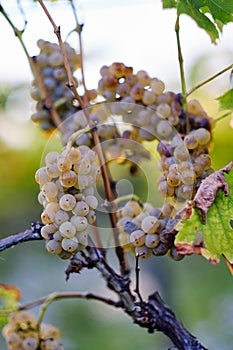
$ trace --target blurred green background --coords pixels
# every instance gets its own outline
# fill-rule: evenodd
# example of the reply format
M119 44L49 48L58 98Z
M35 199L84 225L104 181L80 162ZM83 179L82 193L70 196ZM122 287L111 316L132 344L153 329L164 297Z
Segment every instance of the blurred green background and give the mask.
M167 257L153 258L141 262L141 287L144 298L157 289L165 301L175 312L179 320L210 350L233 350L233 306L232 277L223 261L214 267L201 257L193 256L185 258L182 262L175 262ZM0 209L0 238L24 230L40 217L41 208L37 201L38 187L34 180L35 170L40 166L44 149L59 148L59 142L56 136L51 139L29 120L33 105L29 97L30 80L25 73L25 78L0 79ZM63 342L67 350L100 350L105 349L118 350L122 349L133 350L168 349L171 344L162 334L156 333L152 335L132 323L128 316L119 311L93 301L66 300L53 303L46 314L45 321L50 322L62 329ZM31 242L6 250L0 254L0 282L17 285L22 293L21 304L26 303L55 291L91 291L111 297L112 293L105 288L105 284L96 271L85 271L81 274L73 276L66 283L64 271L68 263L46 253L43 242ZM232 55L232 48L223 45L213 49L202 31L201 36L209 49L195 53L194 61L190 59L189 41L184 40L184 51L187 55L187 80L190 87L201 81L218 70L217 61L221 68L228 65ZM123 36L121 46L133 52L130 62L124 62L133 66L142 65L137 69L146 69L150 74L166 79L167 89L175 89L179 92L179 82L178 67L173 73L167 72L170 61L160 67L154 55L150 53L150 42L147 49L149 57L141 57L139 63L129 40ZM233 132L230 126L230 117L216 124L214 131L214 147L212 153L214 167L218 169L232 160L233 140ZM144 176L130 177L125 169L115 168L114 173L119 179L126 178L133 183L136 194L143 197L148 190L148 182L153 189L148 196L155 206L161 204L161 199L157 195L155 184L155 176L159 176L155 163L144 163L142 167L146 175L147 184ZM192 97L199 98L208 114L216 118L220 115L215 98L229 88L228 74L226 74L195 93ZM85 67L90 82L90 71L94 70L97 77L100 66L98 60L102 59L101 64L109 63L107 60L128 59L131 55L120 57L121 52L116 50L110 54L109 43L103 34L101 43L97 40L97 47L105 47L106 52L87 51ZM142 5L142 1L130 2L126 4L120 1L117 6L115 1L103 2L83 1L84 12L88 24L88 11L99 9L98 3L111 19L115 10L132 15ZM155 5L162 22L170 19L166 12L162 12L160 1L143 1L144 13L149 16L150 7ZM137 25L138 17L136 21L120 24L112 29L112 36L122 25L124 30ZM101 17L94 23L89 23L89 31L95 32L96 24L105 27ZM25 1L29 15L29 21L33 10L32 2ZM36 27L33 38L27 38L29 43L42 35ZM10 29L4 32L4 40L14 39ZM6 350L6 346L0 335L0 350ZM177 65L176 51L171 58L172 64ZM161 57L165 56L166 47L159 47ZM198 38L199 30L194 26L194 37ZM173 33L173 25L167 28L168 33ZM137 44L143 40L145 33L138 38ZM133 257L128 257L133 267ZM6 69L11 70L12 66L6 65ZM22 68L28 62L22 61ZM0 49L5 43L0 41ZM134 273L132 273L132 283L134 283ZM91 42L87 34L87 43ZM139 45L136 49L142 53ZM61 12L62 5L57 5ZM97 86L97 79L92 87ZM52 10L56 5L50 4ZM154 23L155 28L160 23ZM8 57L5 51L4 56Z

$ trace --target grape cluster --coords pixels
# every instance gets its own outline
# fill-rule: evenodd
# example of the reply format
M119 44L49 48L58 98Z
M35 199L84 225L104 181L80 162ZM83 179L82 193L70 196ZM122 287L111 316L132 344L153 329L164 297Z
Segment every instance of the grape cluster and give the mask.
M6 341L9 350L64 350L63 346L60 342L61 335L59 329L49 324L42 323L38 333L37 321L35 315L28 311L21 311L9 314L9 323L5 325L2 331L2 334Z
M149 203L144 203L144 205L140 205L137 201L128 201L124 207L119 209L117 213L118 220L117 225L119 232L119 240L121 245L125 251L131 251L142 258L148 258L153 255L157 256L161 256L167 253L174 259L178 260L182 259L182 256L178 254L174 245L174 240L176 232L174 228L175 224L178 220L174 206L169 203L165 203L161 208L155 208Z
M73 93L66 87L67 79L67 75L64 67L62 54L60 50L59 45L40 39L37 43L41 53L34 57L35 66L42 80L43 84L50 99L53 104L57 105L57 110L62 121L67 118L77 110L73 103ZM50 111L45 105L44 97L37 81L36 78L32 83L31 92L31 96L33 100L37 101L36 106L36 112L31 116L32 120L39 123L42 129L47 130L53 129L55 126L51 118ZM68 43L64 43L65 50L72 72L73 72L80 67L80 57ZM74 77L76 83L77 85L77 81Z
M78 251L84 249L88 243L88 226L94 224L96 217L95 210L98 205L98 201L95 195L95 186L97 177L100 173L97 154L87 146L81 146L77 148L65 148L61 154L57 152L49 152L45 158L45 166L38 169L35 175L36 182L40 185L41 190L38 196L38 201L44 208L41 217L42 222L45 226L41 230L41 234L46 241L46 249L51 253L65 259L69 258Z
M201 181L214 171L211 165L211 159L208 153L211 143L212 136L211 135L211 129L203 127L199 127L192 130L181 138L177 136L172 139L171 143L164 141L160 141L157 146L157 150L161 157L159 163L159 167L163 174L158 180L158 188L161 194L166 197L170 197L181 202L192 199L200 185Z

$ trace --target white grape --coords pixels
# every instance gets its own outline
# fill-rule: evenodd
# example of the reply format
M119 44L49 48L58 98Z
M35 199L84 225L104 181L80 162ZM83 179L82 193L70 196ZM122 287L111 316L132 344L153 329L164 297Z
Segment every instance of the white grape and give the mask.
M72 211L73 213L74 214L80 216L85 216L87 215L89 211L89 207L85 201L79 201L79 203L78 201Z
M46 246L46 250L47 248L48 252L54 255L58 255L62 250L61 243L53 239L48 241L47 240Z
M159 226L160 226L159 221L156 217L149 215L142 220L141 227L143 231L150 234L154 233L158 230Z
M91 210L96 209L98 205L98 201L96 197L92 195L89 195L85 197L85 201Z
M77 250L78 246L78 239L75 237L71 237L73 238L64 238L62 241L62 247L65 251L69 252L73 252Z
M133 231L130 236L130 242L135 246L143 246L145 242L145 233L141 230L135 230L137 231Z
M69 220L69 216L67 212L61 209L58 211L57 211L56 215L55 213L54 223L59 226L64 222L68 221Z
M73 209L74 208L76 204L76 200L74 196L70 194L66 194L62 196L59 201L59 204L62 210L63 209L65 211L69 211Z
M59 230L60 231L62 236L66 238L71 238L75 236L76 230L75 226L71 223L72 222L67 221L65 222L64 222L60 225Z
M76 230L77 231L79 232L85 230L87 228L88 224L87 218L82 216L77 216L75 215L71 217L70 222L75 226Z

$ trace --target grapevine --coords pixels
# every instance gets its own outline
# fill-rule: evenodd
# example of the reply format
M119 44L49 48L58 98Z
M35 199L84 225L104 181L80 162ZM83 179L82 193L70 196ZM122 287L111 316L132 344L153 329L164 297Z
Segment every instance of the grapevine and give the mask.
M99 68L100 78L93 90L87 88L83 63L82 26L79 22L74 2L70 2L76 25L74 31L78 35L79 49L74 49L62 36L61 28L56 23L43 0L37 1L50 23L57 39L57 43L42 39L37 40L38 53L31 57L23 40L25 28L21 31L16 28L1 4L0 10L17 36L28 59L33 77L30 93L35 103L31 120L38 124L44 135L51 135L54 130L59 134L61 150L45 153L43 162L35 173L35 180L39 188L38 201L41 206L40 221L33 222L29 229L1 240L0 251L29 240L43 240L47 252L69 262L65 272L67 282L72 274L79 274L84 270L96 269L106 283L106 287L114 293L116 299L90 293L57 293L20 305L15 299L12 307L3 309L3 314L8 320L1 331L9 350L64 350L59 329L42 321L47 308L54 300L71 298L92 299L121 309L131 317L132 321L150 332L161 331L168 336L177 349L206 349L195 337L186 330L156 291L144 300L140 287L140 260L167 255L176 261L180 261L187 255L198 253L213 263L219 262L219 256L215 256L215 251L206 246L204 234L209 234L208 213L211 206L215 205L218 212L223 212L218 207L220 202L231 209L231 176L232 162L217 172L212 165L211 152L214 141L213 132L216 122L203 107L200 101L189 96L199 88L231 69L231 65L187 91L180 37L180 17L184 12L192 17L195 12L200 10L200 6L192 1L188 10L185 1L177 2L163 1L164 7L175 7L177 11L175 27L181 83L181 92L167 90L165 83L159 76L151 76L144 68L137 71L126 63L117 60ZM160 173L159 178L154 182L163 201L160 207L141 199L134 194L118 197L116 178L111 164L127 165L131 175L137 175L142 163L152 158L152 153L158 155L157 167ZM207 31L213 42L217 39L218 31L217 22L225 24L231 21L233 17L222 17L207 2L204 12L211 13L214 22L210 21L201 8L197 22L201 28L200 17L209 23ZM108 230L111 236L111 242L106 243L99 221L103 213L108 222ZM108 260L109 247L114 247L118 265L116 269ZM231 272L233 258L227 249L220 250ZM135 263L135 289L131 287L132 255ZM184 241L190 237L183 232L186 225L195 231L189 242ZM41 305L38 319L29 309ZM227 200L221 200L220 190L226 196ZM224 227L224 233L229 234L229 227ZM221 120L230 114L227 113L217 119ZM77 69L82 79L76 78ZM4 293L9 287L2 285ZM226 105L231 106L227 97Z

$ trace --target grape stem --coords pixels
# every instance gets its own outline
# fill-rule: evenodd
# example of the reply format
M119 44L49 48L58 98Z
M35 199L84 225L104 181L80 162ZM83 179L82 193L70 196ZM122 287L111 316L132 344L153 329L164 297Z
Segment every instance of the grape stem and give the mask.
M184 93L184 98L186 98L195 91L199 89L201 87L205 85L218 77L229 70L233 68L233 64L230 64L230 65L220 71L207 79L197 85L185 94Z
M72 134L68 142L67 143L67 149L71 148L76 139L85 133L89 133L91 130L90 126L88 124L86 127L79 130Z
M186 94L186 84L184 70L183 57L181 48L180 35L179 15L177 12L177 17L175 25L176 38L177 42L178 56L180 72L181 86L182 91L182 95L185 96ZM184 100L185 102L185 99Z
M47 16L53 27L55 33L57 37L62 54L65 68L67 73L68 78L68 82L67 86L70 88L80 105L83 110L88 122L89 126L92 130L93 141L95 146L95 150L98 156L101 169L101 172L104 184L105 191L106 197L109 202L112 202L115 198L112 190L111 183L107 168L100 141L99 136L94 124L91 120L89 114L87 110L88 105L86 100L81 97L76 89L74 80L67 56L65 52L64 45L61 36L60 27L56 25L47 8L42 0L38 0L42 8ZM126 271L125 267L126 265L125 261L125 257L123 249L120 245L118 236L118 230L116 225L117 221L116 213L110 211L109 215L112 227L115 244L115 250L120 266L121 274L124 275Z
M139 256L140 255L136 254L135 259L135 273L136 279L135 290L134 290L136 294L137 294L140 301L141 302L143 302L143 299L140 292L140 278L139 280L140 274L139 260Z
M231 110L230 112L228 112L224 114L223 115L218 117L218 118L212 120L213 125L214 124L226 118L227 117L228 117L232 114Z

